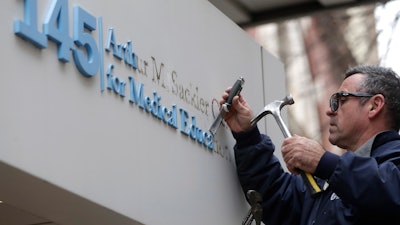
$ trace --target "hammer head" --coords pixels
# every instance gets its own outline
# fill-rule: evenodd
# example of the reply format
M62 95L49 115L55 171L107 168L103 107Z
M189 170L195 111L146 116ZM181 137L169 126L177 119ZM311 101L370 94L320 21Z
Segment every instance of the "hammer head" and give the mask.
M279 116L280 118L280 112L282 108L286 105L289 105L294 104L294 101L291 95L287 96L284 99L280 100L276 100L272 102L265 106L263 110L254 118L250 121L251 125L251 126L255 126L259 120L261 120L264 116L268 114L272 114L274 117Z

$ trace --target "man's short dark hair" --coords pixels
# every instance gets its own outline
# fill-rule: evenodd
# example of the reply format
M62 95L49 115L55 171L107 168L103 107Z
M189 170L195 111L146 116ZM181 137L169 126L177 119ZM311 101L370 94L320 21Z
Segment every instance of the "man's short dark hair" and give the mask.
M400 124L400 79L398 75L390 68L374 65L361 65L349 69L345 74L345 79L352 75L360 73L366 75L366 78L360 86L358 91L363 92L374 94L382 94L385 98L385 103L388 110L388 117L392 124L391 128L399 132Z

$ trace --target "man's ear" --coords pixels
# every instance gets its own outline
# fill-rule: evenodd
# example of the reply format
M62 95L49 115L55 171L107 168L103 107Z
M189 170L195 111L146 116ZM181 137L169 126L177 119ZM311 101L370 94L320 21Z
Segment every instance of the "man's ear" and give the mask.
M382 112L383 112L384 107L385 103L385 97L381 94L377 94L372 97L371 98L369 102L370 106L370 110L369 113L370 117L374 117Z

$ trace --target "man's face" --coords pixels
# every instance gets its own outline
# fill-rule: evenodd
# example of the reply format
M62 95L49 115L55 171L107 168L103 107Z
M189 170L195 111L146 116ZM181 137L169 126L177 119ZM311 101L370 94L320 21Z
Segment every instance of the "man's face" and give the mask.
M337 97L337 108L335 112L330 108L326 113L330 119L329 133L330 131L329 141L333 144L345 149L354 151L353 146L356 146L363 132L368 124L368 115L367 117L368 109L367 104L361 106L360 97L350 95ZM358 88L365 76L361 74L354 74L344 80L337 92L360 94Z

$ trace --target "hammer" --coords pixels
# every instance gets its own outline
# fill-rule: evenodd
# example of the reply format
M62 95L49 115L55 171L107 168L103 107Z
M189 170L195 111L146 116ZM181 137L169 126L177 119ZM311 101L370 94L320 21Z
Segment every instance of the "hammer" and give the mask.
M276 100L272 102L265 106L263 110L254 118L250 121L251 125L251 126L255 126L258 121L266 115L268 114L272 114L273 115L285 138L293 136L290 133L283 120L280 113L282 108L286 105L290 105L295 103L294 102L293 98L289 95L284 98L285 99L280 100ZM311 174L300 170L301 171L299 171L304 182L307 188L311 195L311 197L315 197L319 195L322 191Z

